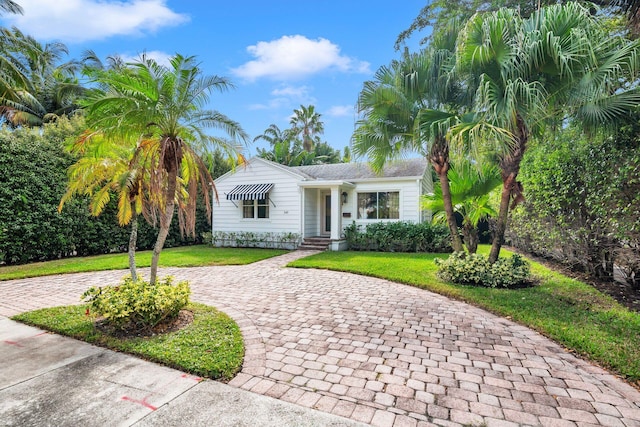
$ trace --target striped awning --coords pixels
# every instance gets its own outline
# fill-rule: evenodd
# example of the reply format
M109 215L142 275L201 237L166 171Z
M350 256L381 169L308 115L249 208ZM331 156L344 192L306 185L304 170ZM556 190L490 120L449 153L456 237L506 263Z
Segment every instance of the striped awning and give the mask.
M266 183L264 184L255 184L239 185L234 188L228 193L226 195L226 200L254 200L265 199L268 193L274 185L271 183Z

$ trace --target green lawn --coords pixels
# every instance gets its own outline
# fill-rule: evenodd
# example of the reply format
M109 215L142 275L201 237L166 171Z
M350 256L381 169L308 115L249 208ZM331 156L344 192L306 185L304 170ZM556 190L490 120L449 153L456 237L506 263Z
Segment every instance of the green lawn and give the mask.
M476 305L530 327L557 341L564 346L620 374L632 382L640 383L640 313L633 312L621 306L614 300L586 284L552 271L538 263L532 262L532 271L540 281L535 287L511 290L455 285L443 282L436 277L437 269L433 261L436 257L446 258L447 254L384 253L372 252L324 252L319 254L292 262L290 267L319 268L350 272L382 278L419 287ZM484 247L479 250L487 252L488 248Z
M38 310L14 316L14 320L115 350L131 354L203 377L228 381L241 369L244 353L242 335L236 323L225 314L212 307L194 303L186 307L194 313L194 323L179 331L143 338L118 339L100 332L93 325L94 318L84 315L88 305L57 307Z
M160 257L160 267L185 267L227 265L244 265L286 253L286 250L264 249L230 248L216 248L205 245L197 245L163 249ZM69 273L110 270L128 269L128 254L123 253L86 257L78 257L20 265L0 267L0 280L6 280ZM136 259L137 267L150 267L152 251L141 251L136 253Z

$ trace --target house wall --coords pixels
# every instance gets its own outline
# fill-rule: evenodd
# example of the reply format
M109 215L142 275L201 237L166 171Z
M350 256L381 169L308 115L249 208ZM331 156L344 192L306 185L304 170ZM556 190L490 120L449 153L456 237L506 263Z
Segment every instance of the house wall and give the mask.
M305 193L304 204L305 216L304 237L311 237L319 235L320 229L320 225L319 221L320 219L319 202L320 204L319 195L319 189L308 188L303 190Z
M423 215L420 209L419 201L419 197L423 189L422 183L414 178L407 180L396 180L365 182L356 183L356 187L352 189L347 190L347 203L342 206L342 229L354 223L364 227L368 224L383 221L404 221L419 222L423 221ZM367 193L377 191L398 191L400 198L400 218L396 220L394 219L358 219L358 193ZM350 218L345 216L350 214Z
M433 192L434 184L432 177L432 167L430 164L426 169L425 174L421 182L421 195L429 194ZM426 209L421 210L422 222L430 222L432 218L432 212Z
M301 214L300 210L301 200L301 191L297 184L300 178L266 162L255 159L245 167L238 167L235 172L224 175L215 181L220 200L219 205L214 203L212 217L212 231L235 232L243 231L248 232L301 233ZM243 219L242 214L242 201L233 201L237 206L227 199L225 194L229 192L237 185L252 184L260 183L273 183L274 185L270 192L269 218L263 218Z
M424 219L419 206L419 197L423 189L422 182L414 178L409 180L397 180L366 182L357 182L355 188L347 191L348 202L343 205L342 213L350 213L352 217L348 218L343 215L342 220L342 229L354 222L358 225L366 226L368 224L381 221L401 221L420 222ZM400 217L398 220L392 219L375 220L371 219L358 219L357 194L364 192L392 192L399 191L400 207Z

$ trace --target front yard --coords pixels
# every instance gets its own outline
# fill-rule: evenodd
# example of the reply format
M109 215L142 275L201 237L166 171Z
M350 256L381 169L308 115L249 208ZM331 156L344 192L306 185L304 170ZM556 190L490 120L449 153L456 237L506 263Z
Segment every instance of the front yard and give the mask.
M447 254L358 252L324 252L291 262L290 267L330 269L377 277L417 287L470 303L529 327L553 339L568 349L623 376L632 383L640 386L640 313L629 310L591 286L553 271L540 264L532 262L532 271L536 279L535 286L513 290L454 285L442 281L436 275L437 268L433 261L437 257L446 258ZM186 266L246 264L287 252L285 251L258 249L226 249L201 246L166 249L161 256L162 266ZM125 253L87 258L71 259L13 267L0 267L0 279L82 271L94 271L127 267ZM87 332L68 332L54 324L63 324L59 317L49 317L56 309L39 313L22 315L17 318L61 333L81 338ZM140 265L147 265L151 254L142 252L138 254ZM82 331L89 326L83 324L76 326ZM54 326L47 325L47 318L53 319ZM79 313L66 313L73 318ZM181 366L192 373L197 371ZM489 250L485 247L479 251Z
M286 253L286 250L264 249L216 248L205 245L196 245L163 249L160 258L160 267L190 267L224 265L244 265ZM97 256L68 258L58 260L20 265L4 266L0 268L0 280L8 280L59 274L96 271L125 269L129 268L127 253L117 253ZM150 267L152 251L141 251L136 253L137 268Z
M396 253L362 252L324 252L319 254L292 262L291 267L330 269L377 277L418 287L473 304L532 328L562 344L569 350L589 359L627 378L630 382L640 385L640 313L631 311L619 304L613 299L588 285L555 272L532 261L532 271L538 280L536 286L513 290L454 285L443 282L435 276L437 269L433 261L437 257L446 258L447 254Z

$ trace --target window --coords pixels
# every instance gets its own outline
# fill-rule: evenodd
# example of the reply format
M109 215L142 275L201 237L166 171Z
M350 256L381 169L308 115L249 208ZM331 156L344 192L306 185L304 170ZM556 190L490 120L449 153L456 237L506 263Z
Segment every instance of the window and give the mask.
M399 219L399 192L382 192L358 193L357 197L358 205L358 219Z
M243 200L243 218L269 218L269 203L268 197L264 199L250 200Z

